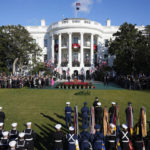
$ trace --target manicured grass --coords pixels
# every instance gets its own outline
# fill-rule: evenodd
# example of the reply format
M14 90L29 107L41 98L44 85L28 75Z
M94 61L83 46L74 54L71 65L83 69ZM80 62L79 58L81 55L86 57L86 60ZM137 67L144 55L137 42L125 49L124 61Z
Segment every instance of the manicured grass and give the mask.
M83 102L86 101L88 102L88 106L91 106L94 100L95 96L98 96L103 108L104 106L111 107L111 102L114 101L118 103L120 108L120 119L121 123L125 122L125 109L127 106L128 101L132 102L133 107L134 111L134 123L136 123L139 117L139 111L141 106L145 106L147 114L147 120L150 120L150 91L140 91L118 90L89 90L90 95L73 95L82 90L60 90L38 89L0 89L0 106L3 106L3 110L6 115L5 126L5 130L11 130L11 122L18 122L18 128L21 132L25 127L25 123L32 120L33 125L32 127L37 134L37 141L36 146L38 150L46 150L50 149L51 135L54 130L55 130L54 125L59 122L63 125L63 131L66 131L65 127L64 114L65 101L70 101L73 108L76 103L79 107L79 111L82 106L83 106ZM81 125L81 120L80 123Z

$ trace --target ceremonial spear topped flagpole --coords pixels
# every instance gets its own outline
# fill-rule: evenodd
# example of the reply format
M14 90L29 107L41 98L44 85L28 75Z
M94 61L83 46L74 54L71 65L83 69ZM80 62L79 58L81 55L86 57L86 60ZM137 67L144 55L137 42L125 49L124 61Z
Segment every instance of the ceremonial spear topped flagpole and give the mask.
M80 11L81 3L80 2L76 2L76 7L75 14L75 18L77 18L78 14L79 9Z

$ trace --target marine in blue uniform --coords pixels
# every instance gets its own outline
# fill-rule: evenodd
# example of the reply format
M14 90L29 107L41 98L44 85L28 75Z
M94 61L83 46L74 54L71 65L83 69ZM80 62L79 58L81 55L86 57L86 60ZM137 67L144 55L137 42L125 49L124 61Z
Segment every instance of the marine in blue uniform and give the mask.
M87 105L87 102L84 102L84 105L81 110L82 116L82 126L87 126L88 124L88 120L89 108L85 105Z
M65 109L65 113L66 125L67 129L68 127L68 122L70 127L71 125L71 116L72 108L70 106L70 102L66 102L67 107L66 105Z
M95 126L96 132L93 139L93 149L96 150L102 150L102 145L103 147L102 143L103 144L105 140L104 134L100 132L100 125L96 124Z
M92 142L92 135L88 132L86 131L88 130L86 130L88 126L87 125L83 125L83 130L80 134L79 137L80 146L80 150L90 150L88 149L92 146L91 145L90 143Z
M115 111L115 107L116 103L114 102L112 102L112 105L109 109L110 122L111 123L113 123L113 118Z
M75 141L78 140L78 136L74 133L74 127L69 127L69 132L70 130L69 134L66 135L67 144L68 150L76 150L76 148Z

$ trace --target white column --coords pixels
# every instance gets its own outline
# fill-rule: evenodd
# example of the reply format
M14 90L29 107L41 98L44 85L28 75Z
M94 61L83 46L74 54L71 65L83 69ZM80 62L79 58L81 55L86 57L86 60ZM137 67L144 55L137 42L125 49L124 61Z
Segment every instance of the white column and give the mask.
M98 37L97 42L97 54L98 60L97 60L99 64L101 57L100 59L101 51L101 40L99 34L98 36L97 39Z
M69 67L72 67L72 33L69 33Z
M58 66L61 66L61 34L59 34L59 42L58 55Z
M52 40L51 44L52 42L51 47L51 55L52 63L54 63L54 35L52 33Z
M94 44L92 43L94 43L93 39L94 41L94 36L95 35L91 34L91 56L90 60L91 62L91 66L93 66L94 62Z
M83 45L83 37L84 33L81 32L80 35L81 39L80 37L81 41L80 46L81 57L80 55L81 58L80 61L81 59L80 63L80 67L84 67L84 58Z

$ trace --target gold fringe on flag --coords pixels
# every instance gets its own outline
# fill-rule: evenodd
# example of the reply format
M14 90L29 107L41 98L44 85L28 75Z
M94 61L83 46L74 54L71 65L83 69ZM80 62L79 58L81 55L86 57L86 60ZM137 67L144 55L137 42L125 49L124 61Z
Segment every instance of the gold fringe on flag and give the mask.
M104 137L105 136L110 134L109 119L109 115L107 107L105 107L104 110L103 124L104 133Z

